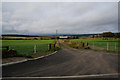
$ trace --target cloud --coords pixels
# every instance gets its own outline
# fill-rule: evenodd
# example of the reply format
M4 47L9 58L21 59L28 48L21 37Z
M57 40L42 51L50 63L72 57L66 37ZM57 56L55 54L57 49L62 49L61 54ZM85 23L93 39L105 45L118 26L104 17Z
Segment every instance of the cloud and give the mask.
M76 34L98 33L106 31L110 31L114 32L118 31L117 28L118 27L117 22L118 14L117 9L118 11L117 3L113 2L100 2L92 2L88 3L78 2L79 3L71 2L57 2L59 3L52 2L48 3L50 2L45 3L43 2L36 3L32 2L34 3L3 3L3 30L2 28L3 33L10 33L33 34L49 34L55 33L55 30L58 29L59 33L72 33Z

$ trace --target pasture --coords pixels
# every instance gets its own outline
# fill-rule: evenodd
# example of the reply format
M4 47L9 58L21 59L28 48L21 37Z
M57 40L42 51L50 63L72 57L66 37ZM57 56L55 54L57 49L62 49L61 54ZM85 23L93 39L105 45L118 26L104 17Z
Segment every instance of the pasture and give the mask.
M88 42L89 46L94 49L98 49L96 50L101 49L107 50L107 46L109 50L110 51L118 51L120 49L119 40L102 40L102 38L96 38L94 39L89 38L85 39L72 39L69 41L78 42L86 42L84 43ZM109 45L107 45L107 44L108 44Z
M10 49L12 49L16 50L18 55L26 55L24 54L28 55L29 54L30 55L34 53L34 47L36 44L36 51L39 52L48 52L48 44L52 44L55 43L55 40L2 40L2 46L9 46Z

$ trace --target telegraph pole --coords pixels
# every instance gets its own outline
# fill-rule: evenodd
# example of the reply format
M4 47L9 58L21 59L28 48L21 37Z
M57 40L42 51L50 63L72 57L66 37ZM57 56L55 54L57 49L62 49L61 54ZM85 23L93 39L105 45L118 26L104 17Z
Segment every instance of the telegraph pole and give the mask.
M57 40L57 36L58 30L56 30L56 38Z

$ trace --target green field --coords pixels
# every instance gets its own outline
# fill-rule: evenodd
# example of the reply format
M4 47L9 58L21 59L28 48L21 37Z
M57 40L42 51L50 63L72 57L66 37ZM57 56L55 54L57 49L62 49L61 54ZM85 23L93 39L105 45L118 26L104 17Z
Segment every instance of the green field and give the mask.
M72 39L69 41L78 42L88 42L90 47L96 49L102 49L106 50L107 48L107 42L109 45L109 50L112 51L118 51L119 50L120 52L120 45L118 44L119 40L102 40L101 38L99 39Z
M33 54L34 52L34 47L36 44L36 48L37 52L48 52L48 44L53 43L55 43L55 40L2 40L2 46L9 46L11 50L12 49L13 49L17 51L17 54L21 55L28 54Z

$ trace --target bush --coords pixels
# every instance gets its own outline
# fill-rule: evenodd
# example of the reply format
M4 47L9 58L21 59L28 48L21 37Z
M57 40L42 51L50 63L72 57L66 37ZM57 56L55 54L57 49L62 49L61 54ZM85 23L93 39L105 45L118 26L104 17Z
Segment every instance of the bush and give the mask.
M2 50L2 58L6 58L13 57L17 55L17 51L13 50Z
M87 46L83 49L91 49L89 48L91 47Z

